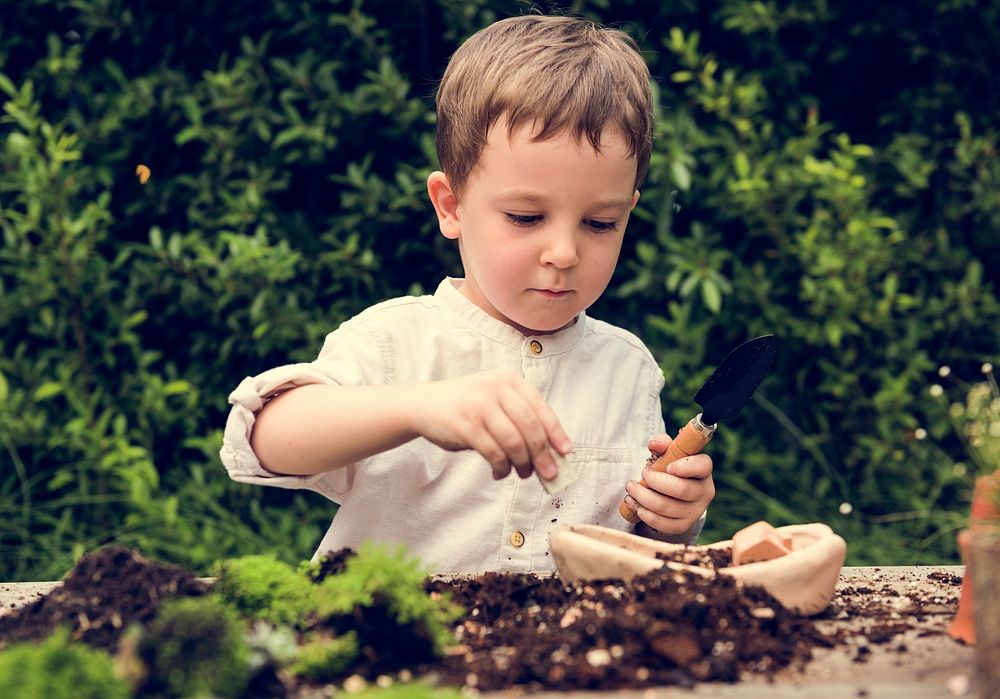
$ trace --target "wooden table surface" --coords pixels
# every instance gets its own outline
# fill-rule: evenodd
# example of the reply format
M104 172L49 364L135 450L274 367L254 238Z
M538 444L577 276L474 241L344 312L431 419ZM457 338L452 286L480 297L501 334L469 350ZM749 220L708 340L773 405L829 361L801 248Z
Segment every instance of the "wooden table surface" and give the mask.
M865 588L878 597L880 605L893 607L913 628L883 644L868 643L861 632L875 622L861 615L848 619L821 620L824 629L846 628L858 632L847 646L817 650L812 661L802 670L787 669L772 679L749 677L735 684L703 683L691 690L673 687L609 692L555 692L538 695L552 699L596 699L601 696L622 699L665 699L707 697L726 699L821 699L847 697L864 697L874 699L925 699L975 695L970 689L974 649L953 640L944 633L953 615L960 587L934 578L940 576L962 576L962 566L918 566L914 567L847 567L842 570L839 586L840 591ZM57 586L57 582L0 583L0 615L35 600ZM915 599L922 599L922 614L912 614ZM926 604L929 596L939 603ZM508 698L511 692L493 695Z

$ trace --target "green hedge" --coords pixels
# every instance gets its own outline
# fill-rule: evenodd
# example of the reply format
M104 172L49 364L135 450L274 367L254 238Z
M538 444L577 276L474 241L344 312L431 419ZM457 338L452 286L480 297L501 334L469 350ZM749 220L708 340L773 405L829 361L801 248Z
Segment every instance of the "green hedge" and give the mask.
M272 549L290 563L309 556L333 511L320 496L232 484L217 459L228 392L241 378L277 364L312 359L328 330L376 300L432 289L443 273L460 274L456 252L436 231L423 180L434 166L432 92L448 57L463 38L493 19L528 11L528 3L488 1L176 2L141 6L109 0L0 1L0 547L0 580L60 576L83 551L110 539L201 570L218 559ZM642 334L668 375L664 403L668 426L679 426L692 414L691 395L729 348L751 335L774 331L781 339L780 357L754 403L711 446L719 489L704 540L722 539L747 521L826 521L848 539L851 563L955 562L954 532L963 522L973 470L941 399L927 393L941 364L963 379L975 379L981 362L1000 359L1000 172L996 70L1000 62L1000 2L827 3L820 0L643 3L591 0L565 9L624 27L640 41L657 81L657 137L652 166L611 291L592 313ZM144 186L134 174L139 163L153 172Z

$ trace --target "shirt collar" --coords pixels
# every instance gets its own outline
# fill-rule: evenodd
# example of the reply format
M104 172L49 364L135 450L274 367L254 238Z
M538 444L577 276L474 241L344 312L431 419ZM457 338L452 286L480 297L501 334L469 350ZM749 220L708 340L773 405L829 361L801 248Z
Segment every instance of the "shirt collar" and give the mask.
M447 277L439 284L434 297L442 307L454 315L477 332L514 349L542 357L570 350L583 339L587 318L584 311L579 314L572 325L554 333L538 335L527 335L488 314L460 292L457 287L464 279ZM541 344L542 350L539 354L528 349L533 340Z

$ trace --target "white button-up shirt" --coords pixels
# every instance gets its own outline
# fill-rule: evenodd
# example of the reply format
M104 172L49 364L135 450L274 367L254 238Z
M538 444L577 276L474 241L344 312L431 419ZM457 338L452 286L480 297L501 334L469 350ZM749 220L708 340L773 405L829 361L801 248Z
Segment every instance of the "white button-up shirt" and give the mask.
M659 397L665 378L647 348L633 334L582 314L571 327L548 335L528 336L482 311L456 289L457 280L444 279L433 296L404 297L377 304L343 324L328 336L315 362L282 366L245 379L228 398L232 405L220 457L234 481L315 490L340 505L314 557L367 541L404 545L435 572L476 574L485 571L552 571L554 567L547 540L551 529L564 524L593 523L628 531L631 527L618 512L627 479L637 478L648 455L646 442L664 430ZM449 452L420 437L346 467L313 476L281 476L263 469L248 443L256 414L272 394L305 384L368 385L439 381L495 368L514 370L541 393L574 443L575 482L555 495L547 494L537 477L494 480L488 462L475 451ZM680 543L692 543L702 526L700 521Z

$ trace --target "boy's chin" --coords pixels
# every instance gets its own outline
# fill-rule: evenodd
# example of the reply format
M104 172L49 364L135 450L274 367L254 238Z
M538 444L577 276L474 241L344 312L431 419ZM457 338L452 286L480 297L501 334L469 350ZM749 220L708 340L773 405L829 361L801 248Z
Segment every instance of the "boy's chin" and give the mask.
M523 324L517 322L516 326L526 335L541 335L554 333L569 327L576 322L576 315L566 319L554 319L550 318L544 319L534 318L524 320L529 321Z

